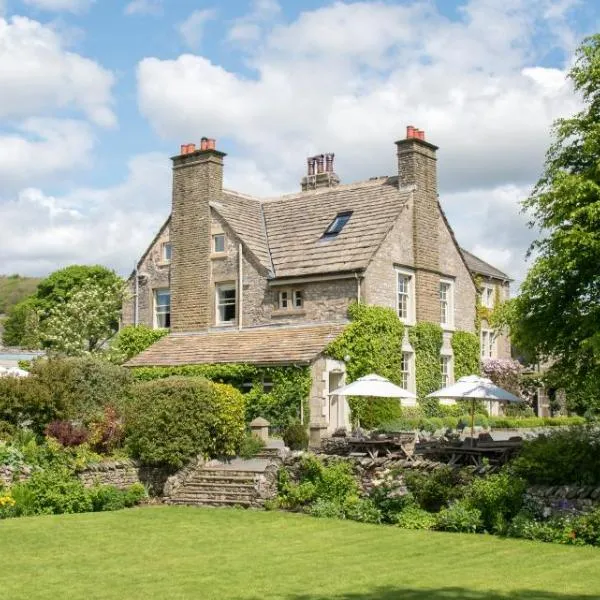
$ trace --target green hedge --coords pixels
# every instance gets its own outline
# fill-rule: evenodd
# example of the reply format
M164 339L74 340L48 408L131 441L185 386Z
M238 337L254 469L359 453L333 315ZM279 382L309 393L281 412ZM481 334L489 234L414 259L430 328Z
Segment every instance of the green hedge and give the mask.
M584 425L587 420L583 417L578 416L566 417L513 417L490 417L489 420L491 428L505 428L512 429L525 428L548 427L571 426Z
M141 381L152 381L175 376L190 377L202 377L218 383L228 384L243 392L245 396L246 412L245 418L248 423L258 416L266 418L274 428L284 428L290 423L300 420L302 406L305 424L309 418L309 407L308 400L311 384L311 376L309 366L262 367L246 364L207 364L205 365L190 365L174 367L147 367L131 369L134 379Z
M132 399L125 412L126 444L132 456L147 464L167 465L173 468L181 468L190 459L201 454L207 457L232 456L238 451L245 434L245 398L239 391L229 385L213 383L206 379L197 377L171 377L164 379L139 383L132 387Z
M422 322L417 324L409 330L410 340L415 352L416 370L416 385L419 402L427 416L441 416L439 409L439 400L426 397L441 387L441 373L440 356L443 340L443 331L439 324Z

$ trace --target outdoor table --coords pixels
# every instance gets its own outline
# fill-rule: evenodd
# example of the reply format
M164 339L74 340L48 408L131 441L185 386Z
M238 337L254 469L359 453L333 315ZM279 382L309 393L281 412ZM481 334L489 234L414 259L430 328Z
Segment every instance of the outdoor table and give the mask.
M373 459L378 457L380 451L390 454L393 450L398 451L399 449L404 452L399 441L394 439L348 439L348 446L351 452L365 452Z

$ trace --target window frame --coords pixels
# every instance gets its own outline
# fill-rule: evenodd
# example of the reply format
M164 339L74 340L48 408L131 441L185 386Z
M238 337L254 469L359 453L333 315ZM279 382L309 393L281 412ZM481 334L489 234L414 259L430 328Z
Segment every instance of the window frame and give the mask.
M224 254L226 251L226 243L225 234L221 232L222 233L216 233L212 234L212 246L211 250L213 254ZM217 239L222 239L222 250L217 250Z
M171 263L172 257L172 243L169 241L165 242L163 242L161 248L161 261L164 263ZM168 251L167 253L167 249L168 247Z
M454 329L455 325L455 303L454 299L455 293L454 294L455 283L453 279L445 278L441 278L439 284L440 317L440 323L443 328L448 329ZM442 286L448 286L448 296L446 300L447 311L449 319L445 322L442 321Z
M300 288L285 288L277 291L276 310L284 312L287 311L302 311L304 308L304 291ZM297 304L298 299L300 299L300 305Z
M237 287L235 282L223 282L215 284L215 322L217 326L230 326L235 325L237 321L238 299ZM231 303L221 303L220 294L223 291L233 291L234 295L233 299L234 315L232 319L228 320L221 320L221 308L231 306Z
M441 386L442 388L450 385L454 382L453 363L453 356L446 354L441 354L440 357Z
M496 337L493 330L481 328L480 333L480 358L495 358L496 352Z
M495 286L491 283L483 283L481 289L481 305L486 308L493 309L495 304ZM489 295L486 293L489 292Z
M153 329L169 329L171 324L171 292L170 288L155 288L153 291ZM159 294L163 293L168 292L169 299L168 304L159 304L158 299ZM159 317L165 315L165 326L161 326ZM168 310L159 312L159 307L166 307Z
M333 220L332 220L323 234L323 237L333 237L338 235L345 227L351 218L353 211L349 210L345 210L347 211L342 211L336 214Z
M401 386L408 391L415 393L415 352L402 351L401 356L400 374ZM405 363L407 368L405 369Z
M396 313L401 321L405 324L410 325L415 324L416 320L415 285L415 272L411 270L397 267L395 268L396 286L396 292L395 303ZM407 299L406 316L404 317L400 315L400 287L399 285L401 276L408 280L408 291L405 295Z

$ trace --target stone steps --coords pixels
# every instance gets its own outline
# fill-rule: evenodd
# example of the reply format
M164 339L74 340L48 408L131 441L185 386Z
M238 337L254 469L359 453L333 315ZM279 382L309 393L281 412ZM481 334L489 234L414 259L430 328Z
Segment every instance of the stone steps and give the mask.
M261 506L264 501L260 498L259 483L261 476L264 480L264 472L249 470L241 470L213 467L204 467L191 474L179 489L166 501L170 504L206 506L237 506L244 507Z

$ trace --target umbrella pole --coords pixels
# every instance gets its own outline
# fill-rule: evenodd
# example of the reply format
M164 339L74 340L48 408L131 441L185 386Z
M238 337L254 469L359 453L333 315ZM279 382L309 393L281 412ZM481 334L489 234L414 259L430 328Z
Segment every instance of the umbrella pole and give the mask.
M473 444L474 436L474 424L475 404L475 399L472 399L471 414L471 434L472 442Z

